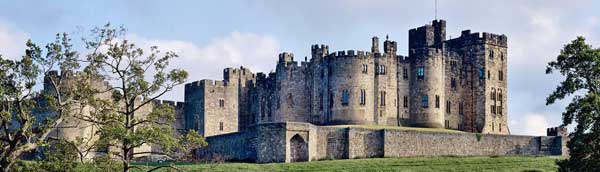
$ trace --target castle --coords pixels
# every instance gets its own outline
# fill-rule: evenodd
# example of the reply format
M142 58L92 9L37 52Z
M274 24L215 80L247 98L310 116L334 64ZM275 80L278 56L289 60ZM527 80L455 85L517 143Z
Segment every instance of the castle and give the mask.
M421 156L495 156L508 155L566 155L567 130L563 128L549 128L546 136L522 136L510 135L507 122L507 39L505 35L472 33L468 30L462 31L461 36L453 39L446 40L446 20L434 20L429 24L409 30L408 56L397 55L397 43L386 37L381 51L379 37L372 37L371 51L360 51L354 50L330 52L327 45L311 45L312 58L299 62L294 60L294 54L285 52L279 55L275 71L268 74L254 73L246 68L227 68L223 71L224 79L219 81L203 80L186 84L184 102L160 100L153 104L169 104L175 107L176 119L172 124L178 135L190 130L195 130L205 137L209 145L198 150L196 156L207 158L216 155L229 161L245 161L263 163L308 161L326 159ZM93 138L92 129L80 123L69 125L75 121L65 122L56 132L57 137L73 138L81 136ZM146 145L134 151L156 150L161 149L152 145ZM143 112L149 114L153 105L148 105ZM102 81L96 85L111 87Z
M295 61L292 53L280 53L275 71L268 74L259 73L255 74L243 67L224 69L224 81L200 80L185 85L185 101L182 113L184 117L185 128L197 130L207 139L209 145L197 151L199 157L210 157L216 155L230 161L244 161L261 163L310 161L325 159L343 159L385 157L430 156L491 156L514 155L567 155L565 128L550 128L546 136L521 136L511 135L507 126L507 39L506 35L472 33L468 30L462 31L460 37L446 40L446 21L436 19L430 24L409 30L408 56L397 55L397 43L386 38L380 53L379 37L372 37L371 50L367 52L354 50L330 52L328 45L313 45L311 49L312 57L301 62Z
M346 51L330 52L328 45L315 45L311 46L312 58L301 62L295 61L292 53L280 53L275 71L269 74L255 73L245 67L224 69L224 77L223 81L203 80L185 84L185 128L198 130L205 137L246 130L250 125L275 122L302 122L319 125L356 124L442 128L481 133L508 134L506 97L507 87L507 37L504 35L472 33L468 30L462 32L461 37L446 40L446 20L434 20L432 23L409 31L409 56L397 55L397 43L386 37L381 53L379 37L372 37L371 51L350 50Z

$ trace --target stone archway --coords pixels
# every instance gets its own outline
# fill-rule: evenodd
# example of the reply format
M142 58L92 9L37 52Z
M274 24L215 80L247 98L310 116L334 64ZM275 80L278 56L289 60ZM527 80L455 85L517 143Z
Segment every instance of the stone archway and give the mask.
M290 140L290 150L291 162L303 162L308 161L308 144L300 135L296 134Z

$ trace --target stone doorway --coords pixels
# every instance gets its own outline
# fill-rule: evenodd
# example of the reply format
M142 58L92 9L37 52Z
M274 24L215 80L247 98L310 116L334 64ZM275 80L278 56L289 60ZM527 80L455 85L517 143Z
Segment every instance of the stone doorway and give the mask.
M303 162L308 161L308 144L300 135L296 134L291 138L290 143L290 150L291 162Z

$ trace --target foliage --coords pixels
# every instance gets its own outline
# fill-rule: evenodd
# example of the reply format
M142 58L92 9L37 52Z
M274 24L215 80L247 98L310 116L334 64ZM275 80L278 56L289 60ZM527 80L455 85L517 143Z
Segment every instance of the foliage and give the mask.
M546 72L548 75L554 71L560 72L565 78L556 89L547 99L547 104L553 104L557 100L561 100L569 97L573 97L565 112L562 113L563 118L563 122L562 126L567 126L576 122L575 131L569 134L570 139L567 145L569 149L570 158L566 160L558 162L561 171L600 171L600 49L594 48L585 42L585 38L579 37L563 47L556 60L549 63Z
M187 76L187 71L169 68L169 61L177 57L176 53L170 52L161 53L155 45L146 50L139 48L124 37L126 32L123 27L113 28L108 24L103 27L98 27L92 31L94 37L84 40L86 47L90 53L85 56L87 65L84 70L84 75L90 79L104 80L116 84L110 88L94 87L88 87L87 105L92 109L90 113L77 118L92 123L98 127L99 133L98 147L104 147L111 158L115 157L122 162L124 172L139 168L130 164L136 156L159 155L169 157L176 151L205 145L204 141L195 131L183 137L174 137L174 132L171 125L175 119L173 106L164 105L155 106L154 102L161 96L170 91L176 86L183 84ZM154 149L143 151L134 150L150 145L159 146L160 150Z
M44 79L49 83L43 86L51 91L39 91L34 88L38 83L37 81L40 75L52 76L49 73L54 70L61 72L71 71L79 67L77 59L77 53L71 50L70 40L66 34L56 34L56 41L47 45L45 54L44 55L42 49L30 40L26 44L27 48L23 57L18 60L11 60L5 59L0 56L0 102L2 106L0 109L0 145L2 148L0 151L0 166L3 171L10 171L10 169L19 157L34 150L39 146L45 145L45 140L52 129L59 125L67 114L73 110L73 105L78 103L76 93L76 88L63 90L61 86L63 81L63 77L48 77ZM39 111L52 112L45 114L40 114Z

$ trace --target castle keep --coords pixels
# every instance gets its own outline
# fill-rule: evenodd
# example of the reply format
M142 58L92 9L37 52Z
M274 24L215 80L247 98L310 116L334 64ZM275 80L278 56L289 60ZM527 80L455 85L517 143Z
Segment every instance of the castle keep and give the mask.
M435 20L430 24L409 30L409 44L408 55L398 55L396 42L386 38L381 48L379 37L373 37L370 51L351 50L334 52L326 45L311 45L311 60L295 61L294 54L286 52L279 54L277 65L274 72L268 74L254 73L245 67L225 69L223 81L203 80L185 84L185 128L198 130L203 136L211 136L234 132L243 131L256 124L279 122L301 122L320 125L354 124L442 128L481 133L508 134L506 109L507 77L507 36L488 33L472 33L468 30L463 31L460 37L446 40L446 20Z

